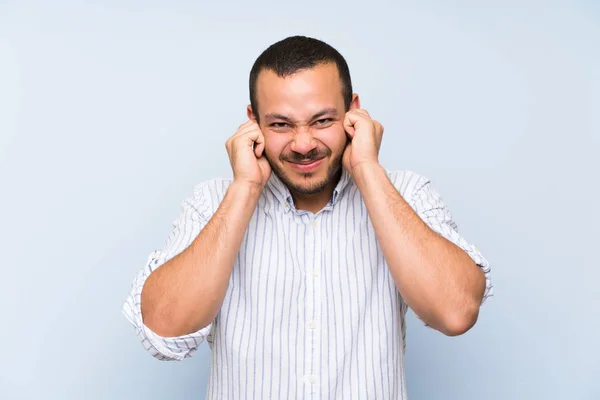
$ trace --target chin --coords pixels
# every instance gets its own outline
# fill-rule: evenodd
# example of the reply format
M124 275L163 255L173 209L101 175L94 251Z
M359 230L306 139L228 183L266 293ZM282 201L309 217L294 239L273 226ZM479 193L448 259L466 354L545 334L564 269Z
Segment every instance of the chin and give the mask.
M340 165L331 164L327 165L324 165L316 171L309 173L301 173L292 170L286 173L282 180L290 190L300 195L314 195L322 192L336 178Z
M286 163L274 163L269 160L273 171L288 188L293 193L301 196L314 195L322 192L331 182L337 175L341 167L341 156L335 160L326 162L313 171L307 172L299 171Z
M327 186L329 182L325 181L318 181L311 184L307 184L307 183L287 185L291 192L297 195L304 196L309 196L318 194L324 191Z

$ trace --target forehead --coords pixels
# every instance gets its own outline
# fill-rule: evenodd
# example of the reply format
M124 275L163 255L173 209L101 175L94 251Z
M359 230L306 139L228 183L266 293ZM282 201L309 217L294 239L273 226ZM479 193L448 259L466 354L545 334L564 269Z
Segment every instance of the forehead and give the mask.
M271 70L262 70L258 77L256 87L256 98L260 115L275 113L297 118L307 117L312 113L320 112L323 108L337 108L341 113L344 106L341 81L335 64L322 64L310 69L301 70L289 76L281 77Z

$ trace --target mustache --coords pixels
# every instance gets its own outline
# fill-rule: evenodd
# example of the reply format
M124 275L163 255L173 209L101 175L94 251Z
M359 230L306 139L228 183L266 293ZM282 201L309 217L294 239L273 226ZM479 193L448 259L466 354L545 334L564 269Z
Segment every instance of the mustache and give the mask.
M314 149L309 152L305 154L295 153L297 152L292 152L287 154L283 154L280 156L280 160L295 163L303 162L307 162L320 159L331 155L331 151L328 149Z

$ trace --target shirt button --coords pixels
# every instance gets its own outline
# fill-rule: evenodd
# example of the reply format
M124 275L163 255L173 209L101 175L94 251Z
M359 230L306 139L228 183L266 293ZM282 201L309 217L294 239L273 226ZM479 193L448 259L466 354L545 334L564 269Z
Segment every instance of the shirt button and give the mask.
M311 384L315 384L316 382L316 377L314 376L310 376L309 381Z
M311 226L314 228L317 228L318 224L316 220L312 220L311 222Z
M319 277L319 272L317 270L313 270L312 273L312 277L316 278Z
M316 322L313 320L312 320L308 323L308 327L311 329L315 329L316 327Z

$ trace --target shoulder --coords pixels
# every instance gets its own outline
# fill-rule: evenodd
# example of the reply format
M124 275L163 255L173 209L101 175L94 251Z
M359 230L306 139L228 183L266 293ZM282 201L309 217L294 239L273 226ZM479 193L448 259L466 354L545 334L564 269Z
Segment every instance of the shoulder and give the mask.
M412 171L406 170L392 171L386 170L389 179L399 192L403 198L408 199L412 198L415 193L424 187L429 184L430 180L426 177L418 173Z
M216 210L223 199L227 190L232 183L232 179L220 178L215 178L199 182L193 189L193 194L185 201L191 206L203 214L213 214Z

